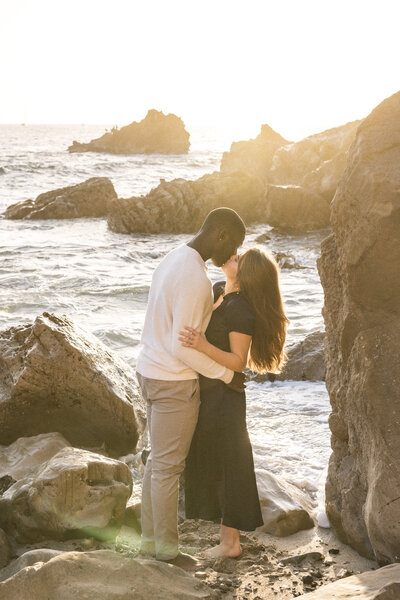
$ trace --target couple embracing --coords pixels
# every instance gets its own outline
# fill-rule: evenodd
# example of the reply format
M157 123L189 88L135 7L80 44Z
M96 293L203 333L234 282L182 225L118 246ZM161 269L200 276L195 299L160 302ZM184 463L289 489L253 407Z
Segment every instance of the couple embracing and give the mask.
M177 510L179 478L185 468L185 499L186 517L221 521L220 544L204 552L207 557L240 556L240 530L252 531L263 524L256 484L252 452L246 426L245 376L242 372L247 365L255 372L278 372L283 363L287 321L280 294L277 266L273 258L255 247L238 256L237 251L245 238L245 225L237 213L229 208L218 208L209 213L201 229L192 240L170 252L162 261L153 274L137 366L137 377L146 404L151 450L146 465L143 483L141 516L142 524L141 553L189 570L196 569L199 564L196 558L179 551ZM224 272L226 280L211 285L205 262L209 259Z

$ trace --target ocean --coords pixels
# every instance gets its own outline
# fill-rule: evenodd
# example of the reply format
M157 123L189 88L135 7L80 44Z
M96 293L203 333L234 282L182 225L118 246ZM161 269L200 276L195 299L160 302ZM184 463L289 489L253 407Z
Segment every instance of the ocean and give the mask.
M134 368L136 362L152 272L163 256L173 248L189 239L188 235L158 234L119 234L108 231L106 219L47 220L41 221L11 221L0 218L0 329L31 322L44 311L65 314L99 338ZM229 149L232 139L212 129L198 128L191 131L191 148L188 155L142 155L130 156L89 153L69 154L66 149L74 140L87 141L102 134L110 125L0 125L0 214L11 204L59 187L75 184L96 176L109 177L120 197L145 194L163 178L169 180L176 178L194 179L219 169L222 152ZM323 521L323 489L330 452L330 436L327 422L330 410L329 399L324 382L274 382L258 383L251 381L247 387L247 418L258 478L268 469L309 492ZM299 341L312 332L323 329L322 309L323 293L316 266L322 240L329 232L320 231L298 236L279 234L266 225L249 226L244 248L255 245L276 252L290 253L301 268L281 270L281 286L289 322L288 344ZM221 279L221 272L210 263L209 272L213 281Z

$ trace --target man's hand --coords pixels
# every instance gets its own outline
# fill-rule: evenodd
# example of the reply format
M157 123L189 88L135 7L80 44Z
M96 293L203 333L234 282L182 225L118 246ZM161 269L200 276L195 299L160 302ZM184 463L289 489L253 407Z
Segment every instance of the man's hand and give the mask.
M237 392L243 392L245 388L246 375L244 373L238 372L235 371L234 374L233 378L229 384L227 384L227 386Z

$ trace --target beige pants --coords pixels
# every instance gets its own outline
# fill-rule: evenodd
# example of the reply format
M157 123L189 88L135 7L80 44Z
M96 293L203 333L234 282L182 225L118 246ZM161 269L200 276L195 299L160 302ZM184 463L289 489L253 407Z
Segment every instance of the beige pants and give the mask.
M141 550L156 555L157 559L164 560L175 558L178 553L178 499L179 477L185 466L185 461L197 422L200 403L199 380L168 381L146 378L137 373L138 382L147 405L147 413L151 450L147 460L143 482L141 515L142 531Z

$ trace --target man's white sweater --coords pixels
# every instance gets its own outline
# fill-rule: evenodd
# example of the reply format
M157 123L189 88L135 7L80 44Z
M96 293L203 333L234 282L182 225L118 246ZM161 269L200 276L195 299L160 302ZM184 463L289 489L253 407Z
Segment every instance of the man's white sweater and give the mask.
M222 380L228 384L233 379L233 371L217 363L204 354L194 349L182 346L179 340L179 332L187 325L204 333L211 318L213 303L212 285L207 273L206 265L198 252L186 245L182 245L170 252L162 261L154 272L150 290L147 310L141 340L142 346L137 365L137 371L144 377L162 380L185 380L197 378L199 373L209 378Z

